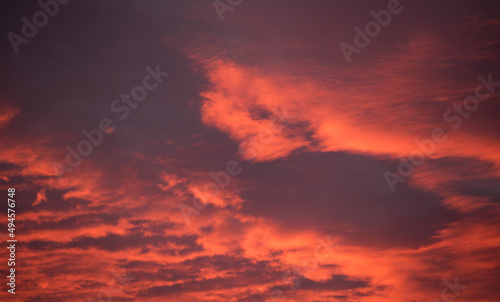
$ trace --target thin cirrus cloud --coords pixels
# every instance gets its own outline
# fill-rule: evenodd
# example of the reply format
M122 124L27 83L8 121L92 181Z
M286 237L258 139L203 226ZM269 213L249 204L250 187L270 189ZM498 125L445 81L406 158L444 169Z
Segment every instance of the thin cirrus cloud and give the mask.
M19 61L6 62L15 75L9 82L9 105L0 106L0 144L0 181L3 187L15 186L19 193L20 251L19 298L25 301L66 301L96 299L107 292L117 301L265 301L278 291L289 301L431 301L440 299L446 280L468 286L458 298L463 301L494 301L498 296L499 198L498 93L494 93L455 131L443 119L443 113L475 91L480 75L498 80L498 17L483 6L461 3L404 2L405 10L350 64L346 64L337 44L354 36L352 28L366 23L370 10L384 8L386 0L364 5L320 1L306 5L302 1L276 2L244 2L219 21L211 3L155 4L120 5L119 14L110 14L109 4L70 3L24 50L25 55L53 53L42 46L44 37L67 52L47 57L54 67L47 74L40 62L31 64L33 91L23 91L15 80L24 71L13 68ZM110 115L109 103L143 77L144 66L159 61L172 75L125 121L116 123L116 132L105 136L104 143L71 172L58 179L51 163L64 160L66 144L73 146L82 139L81 130L96 126L95 121ZM384 179L384 171L398 171L399 159L418 149L415 140L427 139L435 127L446 129L448 137L393 194ZM213 181L209 173L223 170L229 160L237 160L243 169L217 196L207 197L203 187ZM204 206L186 222L178 207L197 198ZM277 111L289 117L265 144L259 136L273 126ZM331 240L332 253L312 266L319 240ZM104 51L96 54L84 47L88 36L97 36L92 45ZM122 284L112 271L123 271L131 279ZM82 19L81 11L99 16L90 21ZM447 8L448 14L429 13L423 21L422 14ZM103 54L114 54L103 70ZM73 36L56 29L66 23ZM258 148L247 142L261 139ZM111 20L122 26L104 26Z

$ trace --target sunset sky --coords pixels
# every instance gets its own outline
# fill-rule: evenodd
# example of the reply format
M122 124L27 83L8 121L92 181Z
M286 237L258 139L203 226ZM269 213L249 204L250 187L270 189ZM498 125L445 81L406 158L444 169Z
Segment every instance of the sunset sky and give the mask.
M0 5L0 21L4 36L1 50L0 111L0 194L4 200L0 215L0 266L4 280L0 300L38 302L103 301L358 302L500 302L500 2L493 0L330 0L205 0L193 1L43 0L39 1L3 1ZM15 188L16 286L15 296L8 291L7 188Z

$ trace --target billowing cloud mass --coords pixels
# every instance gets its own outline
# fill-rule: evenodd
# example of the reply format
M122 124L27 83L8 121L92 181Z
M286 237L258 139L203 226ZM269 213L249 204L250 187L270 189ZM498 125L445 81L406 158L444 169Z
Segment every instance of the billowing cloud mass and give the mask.
M66 4L50 1L57 10L34 36L14 47L10 38L4 39L0 104L0 183L6 201L8 188L15 188L16 281L15 296L6 282L0 295L1 301L322 301L379 302L500 301L500 205L500 12L495 1L285 1L216 1L71 2ZM28 20L42 8L36 2L3 5L1 20L7 32L23 35L23 15ZM2 272L9 275L8 225L8 204L3 205ZM342 50L343 42L350 45L351 54ZM390 13L390 7L400 7L399 13Z

